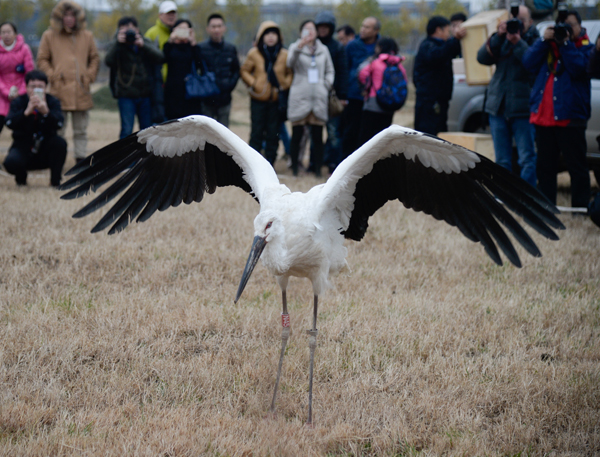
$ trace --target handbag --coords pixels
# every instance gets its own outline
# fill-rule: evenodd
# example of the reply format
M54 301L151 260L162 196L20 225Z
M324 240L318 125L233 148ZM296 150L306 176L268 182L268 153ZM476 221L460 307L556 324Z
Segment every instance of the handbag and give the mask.
M344 106L340 100L337 96L335 90L333 89L329 92L328 109L329 117L335 117L341 114L344 110Z
M216 83L216 78L214 72L209 72L203 60L202 63L204 69L204 73L200 76L197 72L195 62L192 60L192 72L185 77L185 99L202 99L212 97L221 93Z

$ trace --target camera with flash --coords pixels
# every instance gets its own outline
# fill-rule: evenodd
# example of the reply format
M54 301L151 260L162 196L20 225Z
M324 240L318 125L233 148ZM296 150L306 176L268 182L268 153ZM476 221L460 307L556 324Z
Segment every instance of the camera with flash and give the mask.
M516 34L521 32L523 26L522 22L518 19L519 9L519 2L511 2L510 9L512 17L506 24L507 32L511 34Z

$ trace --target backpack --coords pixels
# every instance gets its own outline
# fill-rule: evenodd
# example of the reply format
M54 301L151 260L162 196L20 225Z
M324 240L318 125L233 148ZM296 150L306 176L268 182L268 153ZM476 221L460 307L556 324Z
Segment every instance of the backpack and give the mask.
M402 71L396 63L396 65L390 64L386 62L387 68L384 70L382 84L380 88L376 92L376 99L378 104L383 110L390 111L395 111L400 109L404 104L407 98L408 89L406 80Z

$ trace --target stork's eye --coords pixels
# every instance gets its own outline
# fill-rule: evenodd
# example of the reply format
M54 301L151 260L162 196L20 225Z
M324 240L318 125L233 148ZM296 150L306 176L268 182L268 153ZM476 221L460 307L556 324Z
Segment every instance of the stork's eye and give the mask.
M266 231L268 229L271 228L272 224L272 222L268 222L265 228Z

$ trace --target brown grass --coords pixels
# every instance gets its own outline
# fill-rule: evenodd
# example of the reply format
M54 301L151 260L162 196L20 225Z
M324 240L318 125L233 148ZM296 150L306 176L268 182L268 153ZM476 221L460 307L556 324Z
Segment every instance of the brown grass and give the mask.
M116 236L88 234L98 216L75 221L69 217L85 201L65 202L48 185L47 172L32 175L28 189L18 189L11 178L0 177L0 455L196 456L201 455L600 455L600 232L588 219L560 216L567 228L557 243L534 236L545 256L539 260L524 255L524 268L495 267L481 249L444 224L391 202L373 217L365 241L348 243L352 274L336 278L336 288L321 299L315 373L315 429L305 429L308 379L308 339L303 330L310 327L311 291L307 280L292 280L289 292L293 333L285 360L276 419L267 419L280 345L280 296L274 280L259 266L237 306L233 299L252 238L252 221L259 207L238 189L222 189L199 205L172 209ZM117 136L116 115L95 111L90 132L94 148ZM281 179L294 190L305 190L318 182L310 178L294 179L286 175ZM233 126L246 139L248 123ZM6 131L0 141L2 152L9 143Z

